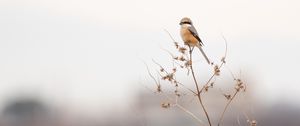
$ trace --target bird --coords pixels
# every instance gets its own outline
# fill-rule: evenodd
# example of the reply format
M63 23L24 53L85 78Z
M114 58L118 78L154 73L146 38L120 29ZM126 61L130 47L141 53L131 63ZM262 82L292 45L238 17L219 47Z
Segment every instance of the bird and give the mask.
M190 18L186 17L182 18L179 24L181 25L180 33L181 37L184 42L184 44L189 46L190 47L195 48L193 47L197 47L201 50L200 51L206 60L209 65L210 63L210 61L205 53L202 48L203 44L203 43L200 38Z

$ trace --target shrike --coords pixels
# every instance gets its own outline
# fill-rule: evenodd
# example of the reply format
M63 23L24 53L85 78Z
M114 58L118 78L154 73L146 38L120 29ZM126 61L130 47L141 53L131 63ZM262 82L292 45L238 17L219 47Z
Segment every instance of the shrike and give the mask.
M197 32L195 28L192 23L191 19L190 19L186 17L182 18L180 22L181 28L180 33L183 40L186 46L187 44L189 47L193 47L194 48L195 46L199 48L202 54L206 60L209 65L210 63L210 62L208 58L204 52L202 48L203 44L200 38L199 37Z

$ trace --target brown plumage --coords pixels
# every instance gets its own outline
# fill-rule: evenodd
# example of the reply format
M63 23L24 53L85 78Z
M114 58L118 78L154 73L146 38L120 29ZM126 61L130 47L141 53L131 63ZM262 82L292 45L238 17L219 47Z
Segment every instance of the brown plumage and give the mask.
M181 19L180 23L181 27L180 33L183 40L185 44L190 46L191 47L195 47L195 46L199 48L200 50L200 51L206 60L209 65L210 63L210 62L208 58L202 48L203 44L196 30L193 25L191 20L189 18L185 17L186 18Z

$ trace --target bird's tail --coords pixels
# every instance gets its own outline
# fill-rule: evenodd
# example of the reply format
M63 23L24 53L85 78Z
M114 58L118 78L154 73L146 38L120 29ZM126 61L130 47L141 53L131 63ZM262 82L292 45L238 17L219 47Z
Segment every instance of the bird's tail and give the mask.
M210 65L210 62L208 58L203 50L201 46L197 46L206 60L209 65Z

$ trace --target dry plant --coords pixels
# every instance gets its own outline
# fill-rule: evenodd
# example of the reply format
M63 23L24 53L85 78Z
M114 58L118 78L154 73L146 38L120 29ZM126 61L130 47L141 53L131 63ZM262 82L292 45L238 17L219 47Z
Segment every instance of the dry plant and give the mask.
M193 55L193 49L187 45L181 45L177 42L175 40L168 31L166 31L172 40L177 51L176 54L166 50L165 51L171 55L173 64L172 69L168 70L160 64L154 60L151 60L159 67L159 71L157 73L160 78L155 78L150 71L147 65L146 65L149 76L152 78L156 85L156 92L160 93L166 98L168 102L161 103L161 107L164 108L176 107L180 109L189 115L194 119L202 126L207 125L212 126L211 118L207 110L203 100L203 94L209 91L209 89L215 87L215 79L221 76L222 68L226 65L227 47L227 42L224 36L222 36L225 42L225 51L223 55L220 59L219 64L211 63L207 69L212 69L213 72L205 83L201 84L199 82L196 78L194 67ZM182 94L179 90L179 88L183 88L189 92L197 98L206 118L206 122L201 119L195 115L193 111L189 110L178 103L178 99L180 98ZM232 72L228 69L226 69L230 72L235 83L233 89L232 94L228 94L222 93L222 97L224 97L227 101L224 106L224 109L220 112L220 116L216 125L220 126L224 118L226 111L232 102L236 97L240 93L246 91L246 86L241 78L236 78ZM176 78L176 74L181 70L187 70L187 77L191 76L193 82L194 88L190 88L181 82ZM161 84L161 80L164 82L170 83L174 87L174 92L175 98L166 95L162 88ZM251 120L247 117L247 121L250 126L256 126L256 120Z

